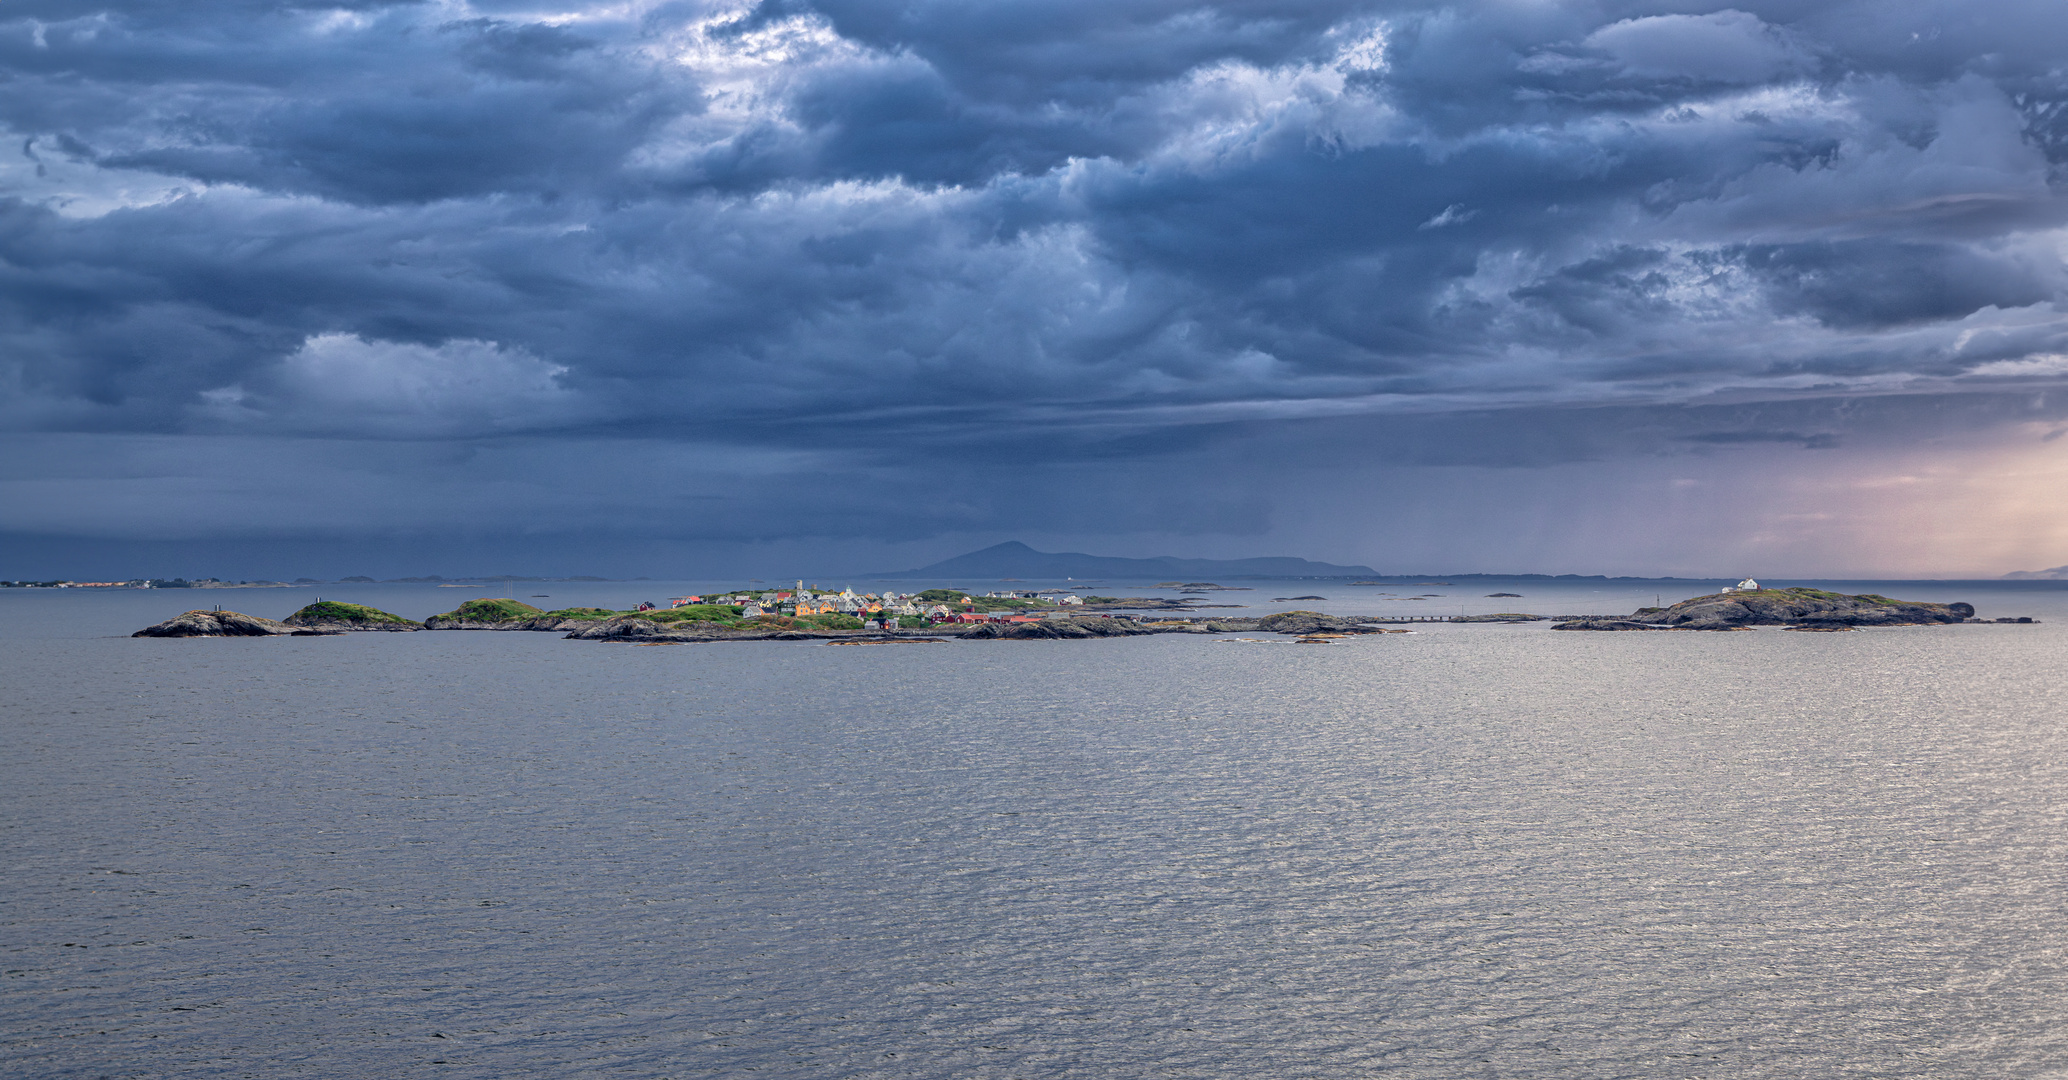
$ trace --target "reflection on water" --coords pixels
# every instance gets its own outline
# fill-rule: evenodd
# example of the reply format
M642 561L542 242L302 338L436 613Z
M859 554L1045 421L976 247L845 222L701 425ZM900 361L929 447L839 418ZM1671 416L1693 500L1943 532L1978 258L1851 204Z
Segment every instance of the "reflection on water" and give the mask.
M177 610L167 597L0 597L7 694L0 698L0 793L7 872L0 890L0 1058L14 1075L1222 1077L2029 1076L2068 1066L2068 892L2061 593L1941 596L2048 623L1831 634L1558 634L1537 626L1449 626L1302 649L1220 648L1208 637L965 643L922 649L843 649L772 643L639 649L492 632L198 641L110 638Z

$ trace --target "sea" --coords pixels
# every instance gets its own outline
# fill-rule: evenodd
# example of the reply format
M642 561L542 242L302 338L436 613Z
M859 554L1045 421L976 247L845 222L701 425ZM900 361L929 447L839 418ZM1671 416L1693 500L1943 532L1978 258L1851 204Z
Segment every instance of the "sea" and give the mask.
M1980 614L2040 621L1842 633L1568 633L1533 625L1422 623L1410 632L1298 647L1263 633L837 647L808 641L638 647L533 633L443 632L256 639L131 639L128 633L196 606L280 617L321 595L422 618L477 596L512 596L540 606L626 606L745 582L513 582L469 590L396 583L206 590L0 590L0 1075L18 1077L1428 1078L2068 1078L2068 582L1779 582L1975 604ZM1389 578L1383 586L1276 580L1203 597L1232 616L1300 608L1352 614L1616 614L1713 590L1719 582ZM1173 595L1138 582L1068 582L1085 593Z

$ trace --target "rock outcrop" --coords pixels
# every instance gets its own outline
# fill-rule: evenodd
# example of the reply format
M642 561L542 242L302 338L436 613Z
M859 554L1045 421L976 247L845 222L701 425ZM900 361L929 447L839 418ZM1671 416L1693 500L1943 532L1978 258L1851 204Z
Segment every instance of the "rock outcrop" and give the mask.
M1274 614L1258 619L1256 629L1260 631L1284 634L1307 635L1326 632L1335 633L1364 633L1371 629L1356 621L1307 610L1296 610Z
M659 622L634 613L601 620L567 620L562 626L569 640L609 641L639 643L745 641L863 640L897 640L901 635L879 631L828 629L782 625L733 627L707 622Z
M288 627L345 632L386 631L408 632L425 629L423 624L368 606L334 601L317 601L297 611L281 622Z
M1963 623L1974 617L1973 606L1963 603L1942 604L1901 601L1873 594L1848 595L1807 588L1751 590L1695 597L1665 608L1643 608L1627 618L1570 620L1552 628L1562 630L1730 630L1761 626L1832 628L1905 626Z
M568 640L630 641L648 641L653 640L686 641L716 640L741 636L715 624L699 623L681 623L663 624L651 619L627 615L599 620L572 621L566 627Z
M1132 620L1115 618L1049 618L1038 621L1017 623L989 622L976 625L958 635L963 640L1007 640L1080 639L1142 635L1162 632L1142 625Z
M300 635L311 636L324 631L300 629L278 621L256 617L233 611L213 611L196 609L134 633L131 637L243 637Z
M542 615L530 618L507 620L484 620L454 619L441 616L433 616L425 621L424 630L465 630L561 632L592 624L594 620L573 619L560 616Z
M1143 629L1157 633L1177 633L1210 634L1257 631L1260 620L1255 618L1215 618L1196 621L1161 621L1138 623Z

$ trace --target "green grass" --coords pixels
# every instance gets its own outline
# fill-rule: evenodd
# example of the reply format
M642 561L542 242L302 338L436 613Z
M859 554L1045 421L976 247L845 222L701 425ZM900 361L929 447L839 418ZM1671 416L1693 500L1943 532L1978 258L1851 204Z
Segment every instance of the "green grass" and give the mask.
M612 609L589 607L562 608L544 613L550 617L583 620L602 620L621 614Z
M734 606L702 605L690 605L678 608L627 612L621 614L663 623L686 622L705 622L731 625L739 621L743 608Z
M289 617L308 620L340 621L409 624L411 620L368 606L342 602L321 600L305 606Z
M513 621L535 617L545 614L540 609L513 599L503 598L482 598L464 602L457 609L436 617L443 618L485 622Z

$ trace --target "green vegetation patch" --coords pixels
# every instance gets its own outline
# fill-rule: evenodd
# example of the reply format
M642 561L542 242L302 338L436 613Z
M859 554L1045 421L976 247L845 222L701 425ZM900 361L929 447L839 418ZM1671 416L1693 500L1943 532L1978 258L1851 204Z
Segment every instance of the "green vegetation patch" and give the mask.
M795 623L801 626L830 630L852 630L863 629L864 621L854 616L836 613L794 617Z
M412 624L411 620L368 606L335 601L319 600L302 608L288 618L294 619L402 624Z
M620 614L662 623L677 623L700 622L730 625L737 623L743 609L739 607L710 605L691 605L678 608L624 612Z
M923 604L939 603L958 608L971 608L977 611L985 612L1042 608L1054 607L1053 602L1035 599L1018 598L976 597L962 590L950 589L927 589L917 594L916 601Z
M438 617L443 618L487 622L512 621L536 617L545 614L540 609L513 599L505 598L482 598L466 601L454 610Z
M544 612L549 617L583 620L600 620L612 617L620 613L612 609L589 607L575 607Z
M1849 597L1844 594L1804 587L1799 587L1777 592L1781 595L1815 599L1833 602L1837 602L1859 598Z

